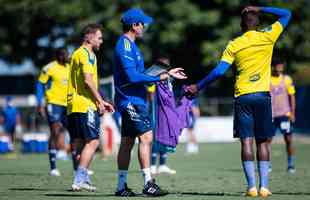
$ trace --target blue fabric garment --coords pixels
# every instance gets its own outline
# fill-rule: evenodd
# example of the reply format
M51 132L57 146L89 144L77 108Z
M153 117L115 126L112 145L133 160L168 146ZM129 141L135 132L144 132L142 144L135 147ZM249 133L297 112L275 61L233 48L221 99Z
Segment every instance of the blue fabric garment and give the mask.
M204 78L197 83L198 90L200 90L202 89L214 81L218 78L224 75L227 70L228 70L231 65L231 64L228 63L223 61L220 61L220 63Z
M156 109L157 118L156 125L155 138L158 143L166 146L166 150L170 151L174 149L178 143L181 132L183 128L188 127L189 123L189 115L191 107L192 101L183 96L177 105L175 101L175 97L173 93L170 89L167 81L162 81L156 84L157 110Z
M270 13L276 15L280 17L279 21L283 27L284 28L285 28L290 20L291 16L291 11L290 11L286 9L271 7L262 7L261 11L266 13Z
M124 34L119 39L114 50L114 70L115 92L115 103L119 113L126 109L127 105L130 103L136 105L147 106L146 99L146 93L147 95L146 85L147 83L156 82L160 80L160 76L149 76L145 74L144 61L143 57L139 49L134 42L130 41Z
M153 18L149 16L146 15L141 9L137 8L133 8L131 9L130 9L123 14L121 18L121 22L125 24L141 23L147 24L151 24L153 22Z
M44 84L39 81L37 81L36 84L36 94L37 104L40 105L42 104L42 99L43 101L45 88Z
M39 81L37 81L36 84L36 92L37 104L40 105L42 104L42 101L44 97L44 92L45 88L44 84Z
M4 119L4 125L5 129L10 129L11 127L15 127L16 125L16 119L19 113L17 109L17 108L14 107L9 105L7 105L3 108L2 113L2 115Z

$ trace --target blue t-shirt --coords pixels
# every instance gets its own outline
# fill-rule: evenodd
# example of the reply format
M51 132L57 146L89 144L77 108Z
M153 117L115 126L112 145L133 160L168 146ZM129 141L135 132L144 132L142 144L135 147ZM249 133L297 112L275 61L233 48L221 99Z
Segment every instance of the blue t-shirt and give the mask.
M151 76L144 74L145 69L143 56L140 51L136 44L124 35L121 35L119 39L114 50L114 70L115 92L115 102L117 109L121 112L126 108L129 103L136 105L147 106L146 97L147 93L146 86L147 83L156 82L160 80L159 76Z
M2 111L2 113L1 113L4 119L4 127L6 128L15 127L16 125L16 119L18 114L18 110L14 107L10 106L6 106Z

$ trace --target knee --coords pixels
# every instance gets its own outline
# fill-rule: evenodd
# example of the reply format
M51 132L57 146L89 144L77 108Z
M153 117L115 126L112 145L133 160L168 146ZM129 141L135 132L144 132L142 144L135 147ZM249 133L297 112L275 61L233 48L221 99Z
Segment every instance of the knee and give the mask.
M140 144L151 145L152 143L153 137L152 132L148 132L150 133L146 133L139 137L139 140Z
M89 141L85 144L88 146L94 149L96 149L99 145L99 139L94 139Z

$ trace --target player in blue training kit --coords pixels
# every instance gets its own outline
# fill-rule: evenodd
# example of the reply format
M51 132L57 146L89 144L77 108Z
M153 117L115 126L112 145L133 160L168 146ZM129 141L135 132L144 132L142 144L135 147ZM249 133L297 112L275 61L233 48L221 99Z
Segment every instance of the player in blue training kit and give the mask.
M135 43L135 40L142 37L145 25L152 23L153 19L145 14L141 9L134 8L127 11L122 15L121 21L123 25L123 33L118 40L114 52L114 62L115 100L116 107L121 114L122 119L121 136L121 142L118 157L118 184L116 196L134 196L135 194L132 190L127 187L127 179L128 169L130 161L131 151L137 137L139 141L138 156L142 174L144 179L144 185L143 194L150 196L160 196L166 194L154 181L151 176L150 164L150 160L152 140L152 126L151 119L149 115L146 100L147 92L145 84L168 79L170 75L178 79L182 79L186 78L181 68L175 68L166 73L161 74L157 76L150 76L144 73L144 60L140 50Z
M21 127L20 122L21 124L21 119L20 114L18 110L12 103L12 98L11 96L7 96L5 100L6 102L5 107L2 109L0 117L0 122L3 126L4 132L8 135L10 139L9 144L9 150L12 151L14 150L14 146L15 132L21 133Z

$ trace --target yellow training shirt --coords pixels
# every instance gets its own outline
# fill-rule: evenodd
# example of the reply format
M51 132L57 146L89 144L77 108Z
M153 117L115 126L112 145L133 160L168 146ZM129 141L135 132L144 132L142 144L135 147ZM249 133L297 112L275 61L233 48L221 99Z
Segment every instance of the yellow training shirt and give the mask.
M288 94L290 95L294 95L296 91L295 92L295 88L292 80L290 76L286 75L282 75L278 76L272 76L271 79L271 84L275 86L281 85L280 84L284 77L284 82L287 89Z
M88 73L93 75L93 80L97 89L98 87L97 62L95 54L91 52L86 47L82 46L75 50L72 56L69 73L68 90L68 106L67 108L68 114L73 113L86 113L89 109L93 110L97 110L94 97L84 82L84 73Z
M38 81L44 84L45 86L45 92L46 102L49 103L63 106L67 106L67 97L68 75L68 65L64 66L65 65L60 64L56 61L52 61L44 67L43 68L39 76Z
M273 50L274 45L283 30L282 24L278 21L273 24L265 29L261 31L249 31L229 42L222 56L221 60L230 64L235 63L236 69L235 95L236 97L245 94L259 92L270 91L271 66L271 62Z

